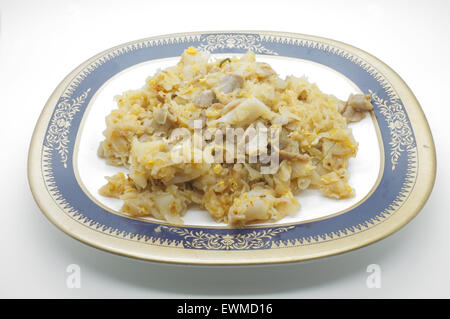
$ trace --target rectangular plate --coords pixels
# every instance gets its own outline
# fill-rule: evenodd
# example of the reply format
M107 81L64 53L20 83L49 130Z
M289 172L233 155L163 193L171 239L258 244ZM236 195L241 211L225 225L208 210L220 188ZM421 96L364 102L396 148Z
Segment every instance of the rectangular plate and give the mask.
M68 234L90 245L119 254L142 259L176 263L230 265L292 262L332 255L361 247L381 239L401 228L418 213L431 192L435 176L435 150L427 122L415 97L398 75L382 62L362 50L333 40L298 34L248 31L242 32L231 31L178 34L145 39L124 44L101 53L82 64L63 80L48 101L36 126L29 152L29 181L35 199L44 213L55 225ZM299 197L302 207L298 214L271 224L263 224L237 229L213 222L205 210L189 211L185 216L185 226L173 225L150 218L140 219L127 217L118 213L121 201L100 197L96 192L104 182L104 176L114 174L118 169L106 165L96 154L98 143L103 139L104 119L114 106L113 96L126 90L141 87L146 78L160 68L175 64L182 52L190 46L210 51L213 56L239 55L251 50L258 55L257 60L270 63L280 75L306 75L324 91L345 100L350 93L372 94L374 109L372 116L350 126L359 145L358 156L349 163L350 184L356 189L356 198L338 201L328 199L313 191L302 192Z

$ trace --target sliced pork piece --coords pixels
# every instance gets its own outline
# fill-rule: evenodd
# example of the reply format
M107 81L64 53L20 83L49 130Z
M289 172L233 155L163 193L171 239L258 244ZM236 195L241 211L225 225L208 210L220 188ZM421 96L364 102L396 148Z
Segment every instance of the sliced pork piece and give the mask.
M195 105L203 108L207 108L211 106L216 99L215 93L211 90L204 90L194 99L194 103Z
M226 75L222 80L219 85L220 91L223 93L227 94L232 92L236 89L240 88L243 86L244 80L241 76L233 74L229 75Z
M351 94L346 103L341 113L345 117L349 123L352 122L357 122L361 120L365 117L365 113L374 109L371 103L371 95L355 94L356 95Z

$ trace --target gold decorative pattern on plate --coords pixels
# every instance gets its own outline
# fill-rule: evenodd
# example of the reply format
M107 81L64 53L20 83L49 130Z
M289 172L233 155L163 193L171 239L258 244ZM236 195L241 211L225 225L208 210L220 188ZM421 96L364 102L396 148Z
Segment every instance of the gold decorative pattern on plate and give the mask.
M388 101L381 98L371 90L369 90L372 96L373 103L379 108L380 112L384 117L388 125L391 138L389 144L391 148L390 153L391 158L392 170L395 170L401 155L405 150L411 150L414 146L414 140L412 135L412 131L408 123L407 116L402 106L397 98L392 98Z
M79 96L71 99L65 98L57 105L48 129L48 132L46 136L46 142L45 146L50 149L53 149L57 151L65 168L67 168L67 163L69 151L68 148L69 141L68 136L73 118L77 112L79 112L82 105L85 101L91 89L89 88Z
M259 230L253 230L246 233L234 233L230 232L223 235L209 233L202 230L190 230L185 228L175 227L170 227L162 225L157 228L158 232L162 229L166 229L171 232L178 234L184 238L184 246L187 248L208 249L235 250L242 250L268 248L272 247L271 239L276 235L283 232L286 232L296 227L293 226L281 227Z
M278 55L278 53L274 51L267 48L261 44L260 36L256 35L246 34L214 34L206 36L203 40L204 44L203 42L199 47L200 49L212 52L219 49L233 49L231 48L237 49L250 50L255 53L264 54Z

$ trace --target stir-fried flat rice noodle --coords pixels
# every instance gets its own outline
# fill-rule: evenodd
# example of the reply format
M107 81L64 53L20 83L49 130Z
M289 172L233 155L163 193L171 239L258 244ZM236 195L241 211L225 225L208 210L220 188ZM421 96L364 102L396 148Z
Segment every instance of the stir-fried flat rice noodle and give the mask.
M123 200L122 212L135 217L148 216L174 223L182 223L182 217L191 205L196 204L209 211L214 220L236 226L254 223L275 221L298 212L301 204L293 196L308 188L317 189L328 197L340 199L354 196L354 190L348 183L348 159L355 156L358 146L347 123L361 120L371 108L370 96L352 95L346 103L331 95L324 94L304 77L287 76L284 80L266 63L256 62L254 53L248 52L240 58L234 57L222 60L213 60L208 53L190 47L182 54L180 62L176 65L160 71L148 78L143 89L128 91L116 98L118 106L106 118L105 140L99 146L99 156L105 158L108 164L125 167L124 172L107 178L108 183L100 189L100 194ZM262 162L239 161L234 157L232 161L212 162L204 160L176 161L173 156L180 148L180 141L171 137L175 130L182 129L193 134L195 129L195 120L201 120L202 131L232 128L240 128L245 131L249 128L264 127L268 129L279 129L278 146L271 151L277 153L279 164L276 170L270 174L261 173ZM217 144L212 152L220 150ZM249 139L244 147L253 142ZM230 154L226 148L223 153Z

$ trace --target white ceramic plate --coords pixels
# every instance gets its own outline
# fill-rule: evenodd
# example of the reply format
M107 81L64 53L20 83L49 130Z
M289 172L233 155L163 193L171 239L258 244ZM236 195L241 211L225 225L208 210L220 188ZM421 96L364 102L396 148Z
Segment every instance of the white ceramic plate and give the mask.
M101 53L81 65L59 85L45 107L36 127L29 153L29 181L36 200L47 217L66 233L93 246L132 257L157 261L198 264L253 264L298 261L335 254L363 246L387 236L404 225L418 213L431 191L435 174L435 160L434 147L430 132L419 105L406 85L390 68L369 54L348 45L331 40L303 35L268 32L205 32L199 33L170 35L127 43ZM350 183L356 190L356 197L338 201L326 198L316 191L310 190L301 193L298 198L302 206L297 214L271 224L264 224L238 229L214 222L206 211L192 209L184 216L185 226L172 225L150 218L130 218L120 214L121 201L100 196L97 189L105 183L104 176L110 176L122 169L107 165L96 153L105 126L104 118L116 106L113 97L127 90L142 88L146 78L160 69L176 64L183 50L190 46L210 51L214 57L238 56L252 49L257 55L257 60L269 63L280 75L305 75L324 92L346 100L350 93L371 93L375 109L373 113L362 121L351 125L355 138L359 143L358 155L349 162Z

